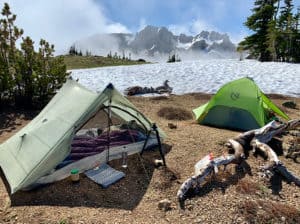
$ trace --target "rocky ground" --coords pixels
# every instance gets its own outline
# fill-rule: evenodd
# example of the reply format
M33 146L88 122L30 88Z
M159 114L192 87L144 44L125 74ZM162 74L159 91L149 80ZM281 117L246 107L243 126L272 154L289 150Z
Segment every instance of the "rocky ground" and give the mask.
M162 223L300 223L300 188L282 181L282 189L279 195L273 195L268 183L259 176L258 168L266 162L261 158L256 158L250 155L247 161L251 169L252 175L236 172L234 165L230 165L226 171L220 171L215 178L208 178L199 193L186 201L185 211L179 209L176 194L182 182L193 174L195 163L210 152L217 156L221 155L225 151L224 142L229 138L236 136L238 132L210 127L197 124L193 119L190 110L209 100L210 95L202 94L186 94L188 95L152 98L130 97L131 101L147 116L154 121L167 133L168 137L164 142L166 153L167 168L154 166L153 160L160 157L157 152L146 152L142 158L136 155L129 158L128 167L125 171L126 177L107 189L103 189L82 175L79 184L73 184L67 179L30 192L18 192L10 197L2 180L0 180L0 223ZM0 115L0 143L8 138L32 119L36 112L16 112L7 110ZM300 118L300 99L275 95L271 95L271 100L278 105L292 118ZM279 156L287 168L300 177L300 165L290 158ZM280 140L286 138L287 144L299 143L298 134L294 132L279 139ZM165 209L160 209L157 204L164 199L170 200L170 205ZM298 106L294 109L283 107L282 103L293 100ZM111 165L117 169L122 170L120 161L114 161ZM168 111L174 112L171 116Z

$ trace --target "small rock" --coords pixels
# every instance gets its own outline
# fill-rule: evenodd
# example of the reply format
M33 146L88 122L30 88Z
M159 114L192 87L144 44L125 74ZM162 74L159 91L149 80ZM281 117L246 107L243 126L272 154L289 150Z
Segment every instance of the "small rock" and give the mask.
M193 204L190 204L186 206L186 208L187 210L192 211L194 207Z
M199 218L193 221L195 222L192 223L204 223L201 221L203 220Z
M294 101L287 101L282 104L283 106L288 108L295 109L297 105L296 104Z
M155 166L157 166L158 167L163 165L163 161L158 159L155 159L154 162Z
M171 210L171 201L167 199L162 199L164 200L159 201L158 206L159 209L165 211Z
M281 221L285 222L286 220L286 218L282 216L281 219Z
M171 129L177 129L177 125L176 125L172 123L168 123L168 127Z
M295 193L296 194L293 194L294 199L295 198L298 198L299 196L299 195Z
M240 217L239 216L236 220L236 223L242 223L243 221L244 220Z
M291 145L286 142L283 142L282 144L282 148L286 154L288 150L289 150L290 146Z

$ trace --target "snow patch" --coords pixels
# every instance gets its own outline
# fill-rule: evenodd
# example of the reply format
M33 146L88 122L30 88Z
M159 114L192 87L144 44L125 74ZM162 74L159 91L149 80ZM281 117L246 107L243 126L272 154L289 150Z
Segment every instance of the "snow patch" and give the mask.
M300 64L269 62L264 63L253 60L246 60L240 61L236 59L212 59L210 60L184 61L175 63L164 63L148 64L133 66L124 66L106 67L90 69L85 69L71 70L74 79L78 78L80 83L87 87L96 91L102 91L109 82L113 83L118 90L122 92L129 87L137 85L145 87L156 87L162 85L163 81L169 79L169 84L173 89L173 94L182 94L194 92L216 93L221 86L230 81L247 76L253 78L262 91L266 93L274 93L300 97Z

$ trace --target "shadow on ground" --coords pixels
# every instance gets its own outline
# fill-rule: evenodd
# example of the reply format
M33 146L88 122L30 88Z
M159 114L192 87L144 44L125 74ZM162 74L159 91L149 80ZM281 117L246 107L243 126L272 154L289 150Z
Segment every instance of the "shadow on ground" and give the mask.
M128 162L128 168L124 170L121 166L121 160L116 160L111 162L110 165L116 169L125 172L126 176L116 183L105 189L95 183L89 179L83 174L81 174L79 183L73 184L69 178L31 191L20 191L11 196L11 206L35 206L39 205L56 206L78 207L82 206L87 207L94 207L115 208L128 210L132 210L139 204L147 190L155 169L155 165L153 161L160 158L158 150L145 152L141 158L138 154L129 157ZM171 146L163 145L165 153L171 150Z

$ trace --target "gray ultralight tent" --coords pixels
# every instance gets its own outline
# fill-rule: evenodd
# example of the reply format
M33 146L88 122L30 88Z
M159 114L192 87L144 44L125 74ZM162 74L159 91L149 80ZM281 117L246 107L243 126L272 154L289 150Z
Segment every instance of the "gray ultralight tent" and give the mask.
M134 120L138 121L148 132L149 136L152 130L152 122L136 109L133 104L124 97L110 84L99 94L89 90L73 80L69 79L48 104L32 121L13 136L0 145L0 166L3 171L12 193L36 183L47 183L59 180L68 176L72 168L79 168L81 172L93 167L100 162L106 162L102 155L91 156L69 165L51 174L52 170L69 155L71 148L70 146L76 132L92 117L100 110L103 109L108 113L119 117L128 122ZM131 152L129 148L128 154L139 153L147 143L151 144L151 141L145 141L142 145L142 148L140 144ZM112 158L120 158L119 154L123 151L112 151ZM163 139L166 135L158 128L159 137Z

